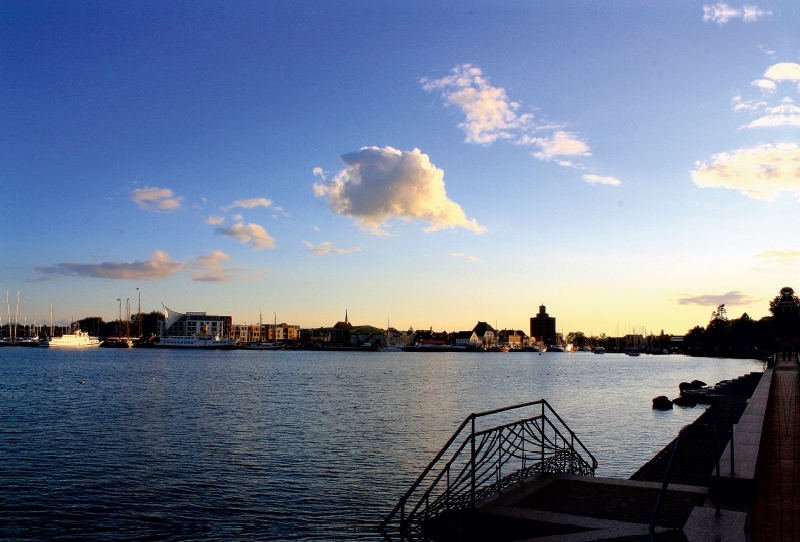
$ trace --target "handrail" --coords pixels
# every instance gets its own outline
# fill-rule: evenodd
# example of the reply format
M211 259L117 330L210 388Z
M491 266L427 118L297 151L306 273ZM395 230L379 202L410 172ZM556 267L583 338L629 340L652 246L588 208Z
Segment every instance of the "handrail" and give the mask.
M470 414L458 427L455 432L404 494L380 525L381 531L388 540L388 529L399 530L400 540L411 539L425 528L425 523L447 511L474 508L476 503L513 485L536 473L553 472L593 475L597 467L597 460L546 400L541 399L516 405ZM495 414L541 405L541 410L534 415L486 428L476 428L476 421ZM449 452L450 458L443 460Z

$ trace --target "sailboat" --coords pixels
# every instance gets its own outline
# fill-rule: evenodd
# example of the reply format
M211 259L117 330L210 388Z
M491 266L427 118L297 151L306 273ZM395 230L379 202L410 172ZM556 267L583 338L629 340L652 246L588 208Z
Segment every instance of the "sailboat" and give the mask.
M263 341L256 343L252 343L246 344L242 346L243 349L254 350L277 350L284 349L285 345L274 342ZM274 325L273 329L275 333L277 340L277 317L275 312L274 315ZM263 329L262 316L260 311L259 324L260 329Z
M402 352L402 349L392 344L388 344L388 334L390 326L389 324L389 320L387 317L387 341L386 345L378 348L378 352Z

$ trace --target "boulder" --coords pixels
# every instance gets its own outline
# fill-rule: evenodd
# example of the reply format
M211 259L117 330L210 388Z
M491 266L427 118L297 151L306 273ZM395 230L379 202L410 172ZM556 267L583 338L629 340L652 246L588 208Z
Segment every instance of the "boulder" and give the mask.
M668 410L673 408L673 403L665 396L658 396L652 400L653 409L664 410Z
M699 389L707 386L708 385L704 382L699 380L693 380L691 383L692 386L694 386L694 389Z
M680 396L672 400L673 404L683 407L687 407L691 408L697 405L696 399L692 396Z

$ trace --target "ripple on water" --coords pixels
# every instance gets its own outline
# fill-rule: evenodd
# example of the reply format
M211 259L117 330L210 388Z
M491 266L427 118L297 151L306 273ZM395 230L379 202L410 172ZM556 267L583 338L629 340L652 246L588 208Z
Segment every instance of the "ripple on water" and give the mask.
M383 354L304 352L213 352L94 350L81 352L0 348L0 481L0 537L49 540L69 539L184 540L198 539L378 540L375 526L468 414L545 397L599 460L598 475L627 477L672 439L680 428L700 415L700 409L651 410L649 401L656 395L676 396L679 381L697 379L711 383L762 368L760 363L741 360L579 354Z

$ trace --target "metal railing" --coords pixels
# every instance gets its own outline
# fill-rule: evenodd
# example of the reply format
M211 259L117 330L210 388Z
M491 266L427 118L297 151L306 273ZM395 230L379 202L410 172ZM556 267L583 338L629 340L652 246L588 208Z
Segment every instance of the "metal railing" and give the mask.
M394 534L402 541L424 539L424 523L448 511L473 509L477 503L523 481L534 473L560 473L593 476L597 466L597 461L574 433L544 399L485 412L470 414L381 524L381 531L388 540ZM528 413L524 418L482 429L478 423L515 410Z

